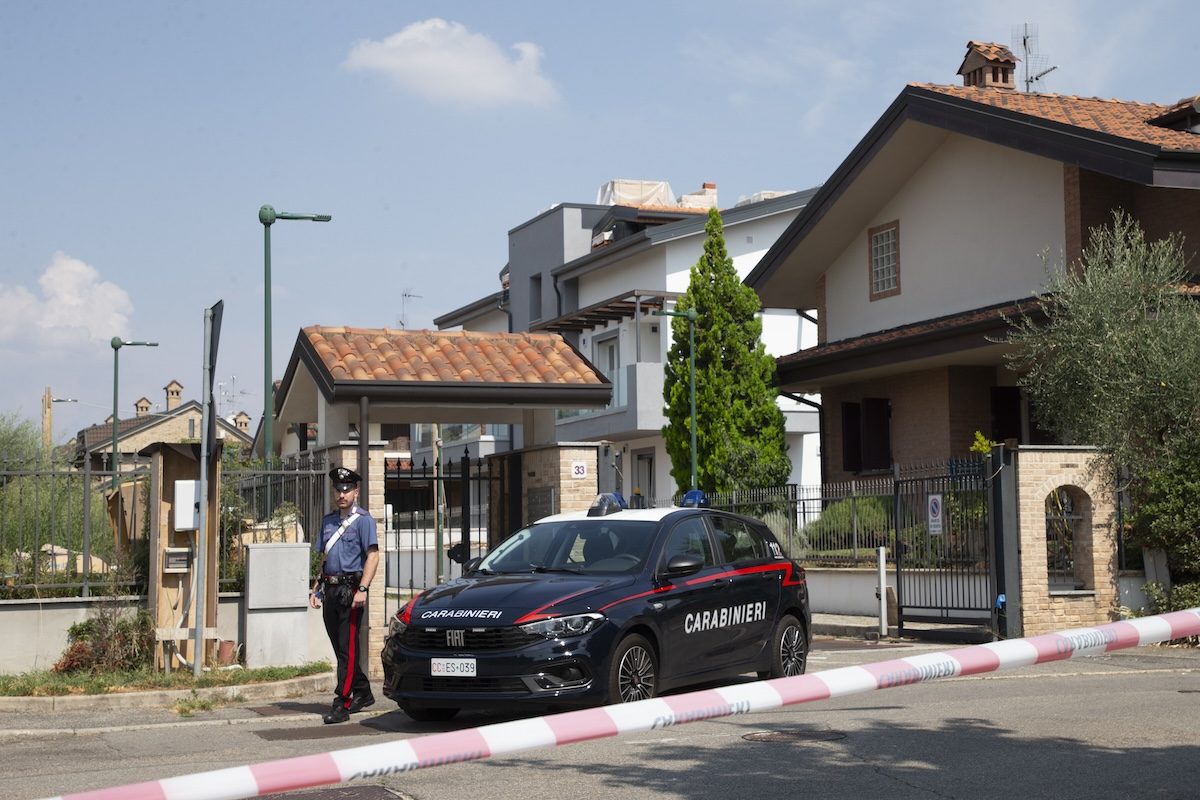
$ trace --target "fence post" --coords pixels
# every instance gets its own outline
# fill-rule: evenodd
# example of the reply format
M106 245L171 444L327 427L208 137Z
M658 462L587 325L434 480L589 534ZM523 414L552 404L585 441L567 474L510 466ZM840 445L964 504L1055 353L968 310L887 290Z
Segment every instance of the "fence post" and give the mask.
M90 596L89 578L90 574L91 558L91 473L90 458L85 458L83 472L83 535L84 569L81 594L85 598ZM108 567L112 569L112 563Z
M886 547L880 546L877 550L877 566L878 584L877 593L879 601L879 634L881 639L886 638L888 633L887 616L886 554Z
M469 533L470 525L470 456L468 448L464 447L464 451L460 461L461 467L461 485L462 507L461 536L460 540L462 552L462 559L460 566L470 560L470 537Z
M900 637L904 636L903 595L902 565L904 550L904 545L902 539L902 528L900 494L900 473L898 464L893 464L893 509L895 532L895 546L896 582L897 632Z
M851 523L852 533L852 556L855 562L857 562L858 537L857 502L857 494L856 481L852 478L850 481Z

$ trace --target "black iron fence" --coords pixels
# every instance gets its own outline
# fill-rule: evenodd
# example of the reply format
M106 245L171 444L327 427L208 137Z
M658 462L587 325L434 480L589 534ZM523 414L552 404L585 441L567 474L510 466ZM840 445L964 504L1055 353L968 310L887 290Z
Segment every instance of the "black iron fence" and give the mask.
M103 585L106 591L138 591L144 584L147 565L148 480L145 468L121 472L120 494L113 487L113 475L108 471L78 470L69 462L37 458L0 461L0 600L63 596L91 596Z
M887 547L887 561L895 563L898 540L910 555L910 562L932 557L923 525L916 517L918 506L924 514L926 498L912 481L939 475L982 476L983 461L976 457L939 463L896 467L891 474L876 475L813 486L791 484L770 488L758 488L708 495L709 506L759 518L766 522L791 558L819 566L864 566L876 564L878 547ZM956 515L986 510L986 504L980 506L976 497L966 506L952 498L950 512ZM682 502L682 494L665 500L668 505Z
M245 466L224 471L221 478L219 535L220 587L221 591L240 591L244 586L245 569L244 546L251 544L310 542L320 527L321 519L331 508L326 461L322 452L299 454L272 468Z
M387 511L385 548L387 586L395 589L412 590L428 588L443 580L460 575L467 560L483 554L487 548L492 488L501 478L493 470L494 462L474 459L465 451L460 458L447 458L435 465L424 462L388 471L385 477L385 496L391 499Z

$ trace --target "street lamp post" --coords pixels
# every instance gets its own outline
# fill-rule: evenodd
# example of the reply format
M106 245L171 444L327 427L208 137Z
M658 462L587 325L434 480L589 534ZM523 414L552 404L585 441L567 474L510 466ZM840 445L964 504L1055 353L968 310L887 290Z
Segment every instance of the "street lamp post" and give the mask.
M136 341L128 341L118 337L113 337L110 343L114 353L113 386L112 447L110 463L112 470L112 477L111 488L115 491L118 487L119 460L118 439L118 360L119 351L122 346L141 346L158 347L158 342Z
M258 217L264 229L264 392L263 431L264 469L270 469L272 450L273 386L271 360L272 347L271 326L271 255L270 232L272 224L277 220L305 220L317 222L331 222L331 215L278 212L270 205L263 205L259 210ZM267 508L268 515L270 502L268 493Z
M690 460L691 474L690 489L697 489L696 400L695 359L695 324L698 317L698 313L695 308L689 308L685 311L676 311L656 310L652 313L656 316L680 317L687 320L688 324L689 346L689 377L690 399Z

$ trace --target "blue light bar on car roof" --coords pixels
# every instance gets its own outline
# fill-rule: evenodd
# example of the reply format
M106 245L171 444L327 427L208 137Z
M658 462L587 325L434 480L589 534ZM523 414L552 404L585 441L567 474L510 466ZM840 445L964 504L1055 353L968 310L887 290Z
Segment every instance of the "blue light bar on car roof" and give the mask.
M605 516L622 510L627 508L625 501L621 494L616 492L602 493L597 496L588 510L588 516Z
M691 489L686 492L683 497L681 503L681 507L686 507L701 508L709 506L709 500L706 494L702 490L696 489Z

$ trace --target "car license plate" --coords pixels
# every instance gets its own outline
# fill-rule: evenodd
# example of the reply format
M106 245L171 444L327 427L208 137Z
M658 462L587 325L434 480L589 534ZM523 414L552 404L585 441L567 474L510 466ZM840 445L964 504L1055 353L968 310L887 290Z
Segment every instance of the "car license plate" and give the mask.
M431 675L446 677L476 677L476 658L432 658L431 663Z

